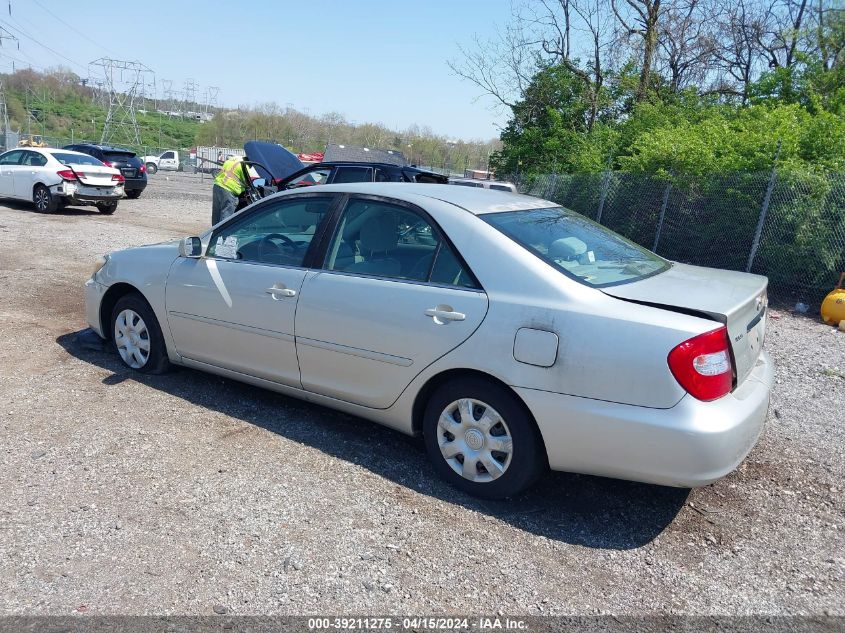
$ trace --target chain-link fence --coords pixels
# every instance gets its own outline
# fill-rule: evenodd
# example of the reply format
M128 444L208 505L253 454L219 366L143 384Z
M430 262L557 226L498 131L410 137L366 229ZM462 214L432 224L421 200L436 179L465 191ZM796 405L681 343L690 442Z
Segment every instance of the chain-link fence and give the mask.
M687 179L677 178L663 179L645 175L609 171L596 174L547 174L521 179L520 191L550 200L579 212L671 260L698 265L752 272L769 276L769 297L781 304L807 303L814 307L834 285L845 265L845 174L820 174L778 170L768 172L716 174L705 178Z

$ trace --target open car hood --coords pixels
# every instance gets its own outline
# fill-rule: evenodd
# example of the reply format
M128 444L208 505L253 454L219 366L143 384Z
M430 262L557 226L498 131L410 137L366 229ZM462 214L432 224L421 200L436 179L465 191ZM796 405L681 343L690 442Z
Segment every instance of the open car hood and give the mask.
M263 169L256 167L260 177L265 179L269 183L275 180L281 180L303 168L304 164L299 160L297 156L278 144L264 141L250 141L245 143L244 149L249 159L267 167L273 173L269 174Z

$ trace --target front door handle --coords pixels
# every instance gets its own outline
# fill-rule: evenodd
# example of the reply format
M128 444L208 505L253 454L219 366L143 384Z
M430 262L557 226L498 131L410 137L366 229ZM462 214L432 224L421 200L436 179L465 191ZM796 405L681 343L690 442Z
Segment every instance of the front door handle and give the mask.
M271 295L274 299L278 299L280 297L293 297L297 294L295 290L284 287L282 284L278 284L266 289L266 292Z
M444 324L450 321L462 321L466 319L466 314L454 311L451 306L439 305L437 307L428 309L425 310L425 315L433 318L436 324Z

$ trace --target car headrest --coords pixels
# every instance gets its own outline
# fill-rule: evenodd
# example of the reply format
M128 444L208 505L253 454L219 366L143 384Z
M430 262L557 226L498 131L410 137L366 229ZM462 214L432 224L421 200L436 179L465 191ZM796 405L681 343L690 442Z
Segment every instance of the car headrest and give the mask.
M369 219L362 225L359 238L361 250L365 252L385 252L396 248L398 241L398 227L395 219L385 214L381 214Z
M549 256L555 259L570 259L583 254L587 251L587 246L585 242L575 237L567 237L555 240L550 246L548 252Z

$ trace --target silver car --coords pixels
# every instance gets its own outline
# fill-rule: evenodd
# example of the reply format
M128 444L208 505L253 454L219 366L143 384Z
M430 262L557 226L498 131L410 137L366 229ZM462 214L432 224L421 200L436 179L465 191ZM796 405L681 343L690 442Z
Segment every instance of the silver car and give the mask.
M363 417L410 434L422 434L436 472L460 489L487 498L509 497L527 488L548 468L685 487L709 484L733 470L755 444L766 418L773 373L772 363L762 348L766 323L766 278L669 262L575 213L541 199L491 190L430 184L360 183L287 191L262 200L197 237L116 252L102 258L85 288L88 323L100 336L110 339L126 366L155 374L175 363L254 384Z

